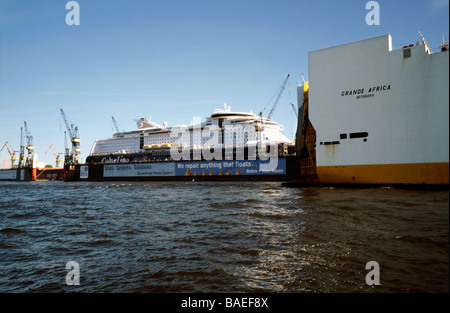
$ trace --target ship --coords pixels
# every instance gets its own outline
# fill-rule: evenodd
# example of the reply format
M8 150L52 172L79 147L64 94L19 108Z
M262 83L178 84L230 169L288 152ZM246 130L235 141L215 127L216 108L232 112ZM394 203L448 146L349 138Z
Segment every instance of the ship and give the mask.
M178 125L170 128L166 121L162 125L146 118L135 119L137 129L130 131L117 131L111 138L95 140L84 164L75 167L75 177L84 180L100 181L105 180L266 180L284 180L297 177L299 172L297 159L295 157L295 143L283 134L284 127L270 118L250 112L233 111L225 103L223 109L217 109L203 121L196 117L189 125Z
M298 87L298 100L299 116L296 140L301 174L299 179L285 183L286 186L315 185L343 185L358 186L367 185L410 186L449 186L449 44L442 42L434 52L420 32L421 40L398 49L392 49L392 36L386 35L310 52L308 56L308 81Z

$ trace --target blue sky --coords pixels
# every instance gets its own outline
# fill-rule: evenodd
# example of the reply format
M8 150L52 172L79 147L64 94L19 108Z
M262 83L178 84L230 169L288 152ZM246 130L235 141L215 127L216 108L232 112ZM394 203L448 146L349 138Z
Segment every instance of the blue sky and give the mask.
M136 129L134 119L151 116L152 120L161 124L166 120L170 125L189 124L195 116L203 119L225 103L234 110L259 112L268 104L265 115L271 110L271 99L287 75L292 75L272 118L285 126L285 135L292 138L297 125L291 103L296 103L296 85L302 74L308 79L308 52L324 48L387 34L393 36L393 49L419 41L418 29L422 32L433 50L438 48L443 36L448 43L449 15L449 0L393 0L378 1L380 8L380 25L368 26L365 21L367 1L234 0L80 0L80 26L68 26L65 21L67 12L65 0L0 0L0 146L7 141L18 151L20 144L20 128L26 120L40 159L54 165L52 152L44 153L52 143L58 152L64 153L64 124L58 108L63 108L69 120L79 127L83 161L88 154L94 140L108 138L113 134L112 115L124 130ZM0 168L9 164L9 155L5 148L0 154Z

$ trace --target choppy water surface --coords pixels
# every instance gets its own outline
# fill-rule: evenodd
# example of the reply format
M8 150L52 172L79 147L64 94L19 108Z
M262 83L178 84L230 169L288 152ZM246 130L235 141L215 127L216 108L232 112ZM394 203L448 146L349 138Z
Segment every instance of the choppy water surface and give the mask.
M416 191L385 188L363 189L303 188L286 188L277 183L242 183L128 182L124 183L64 182L0 182L0 292L278 292L449 292L449 191ZM369 271L364 268L368 261L377 261L380 267L380 286L367 286L365 279ZM80 286L66 285L66 264L74 260L80 265Z

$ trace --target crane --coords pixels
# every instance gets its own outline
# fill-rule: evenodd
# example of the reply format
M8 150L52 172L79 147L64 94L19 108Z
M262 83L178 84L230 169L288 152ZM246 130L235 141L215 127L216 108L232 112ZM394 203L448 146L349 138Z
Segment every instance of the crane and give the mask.
M52 151L52 152L55 157L56 161L55 160L56 164L56 168L59 168L59 163L63 160L60 157L60 153L54 150L57 150L53 148L53 144L51 144L47 150L46 153L50 150Z
M67 131L64 131L65 145L65 158L70 158L70 148L68 148L67 143Z
M6 142L0 151L1 151L6 147L10 155L11 159L11 168L13 168L15 167L14 164L17 159L18 161L18 157L16 156L16 152L11 146L8 142L7 140Z
M21 127L20 145L20 149L19 160L18 168L23 168L24 166L24 157L25 159L24 153L24 149L25 149L23 141L24 138L23 133L23 127Z
M28 153L26 164L31 166L33 157L35 146L34 148L33 141L33 137L29 131L28 128L26 121L24 121L24 125L25 133L27 144L26 148L28 152Z
M121 131L120 131L117 123L114 117L112 115L112 120L113 122L117 133L121 133Z
M271 110L267 118L270 119L280 99L282 94L285 89L285 87L290 76L290 74L287 75L287 76L280 87L278 89L276 93L276 98ZM260 116L262 116L262 114L265 110L268 104L267 104L265 108L260 112ZM273 100L273 97L272 98ZM270 101L269 102L270 104Z
M65 158L67 163L68 161L69 165L74 165L79 163L79 154L81 150L80 147L80 140L78 132L78 127L73 124L69 125L65 114L62 108L60 108L60 111L65 123L70 139L72 143L72 148L69 159Z
M298 118L298 113L293 103L290 103L294 111L296 118Z

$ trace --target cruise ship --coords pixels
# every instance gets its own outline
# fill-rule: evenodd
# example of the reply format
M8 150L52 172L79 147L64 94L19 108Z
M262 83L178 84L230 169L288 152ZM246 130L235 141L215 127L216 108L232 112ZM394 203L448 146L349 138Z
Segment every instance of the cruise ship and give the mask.
M155 159L168 158L175 149L189 149L193 151L213 148L223 151L227 148L246 147L250 146L293 145L293 141L288 139L282 132L283 126L270 119L256 115L252 112L232 112L230 107L224 104L224 108L215 110L203 123L196 118L189 126L183 125L172 127L167 127L167 122L161 125L146 118L137 119L137 130L126 132L116 132L112 138L95 141L86 162L102 162L102 163L139 161L144 157Z
M294 177L298 174L298 165L295 159L295 142L287 138L283 133L283 126L273 120L251 112L241 112L233 111L225 104L223 109L217 109L203 121L196 117L189 125L169 127L167 121L161 125L146 118L136 119L137 129L132 131L114 133L112 138L95 140L84 165L80 165L80 178L94 180L113 180L118 179L141 180L176 179L181 177L190 179L195 177L200 180L235 179L264 179L285 180L287 176Z

